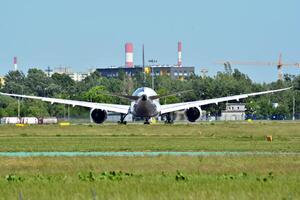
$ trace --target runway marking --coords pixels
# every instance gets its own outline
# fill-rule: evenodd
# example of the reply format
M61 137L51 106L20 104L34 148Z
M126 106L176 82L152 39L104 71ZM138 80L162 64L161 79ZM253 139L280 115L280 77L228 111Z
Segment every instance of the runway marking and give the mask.
M159 156L163 155L174 156L255 156L253 155L262 156L300 156L300 152L203 152L177 152L171 151L173 152L0 152L0 157L72 157L76 156L89 157L107 157L111 156L122 157L126 157L147 156Z

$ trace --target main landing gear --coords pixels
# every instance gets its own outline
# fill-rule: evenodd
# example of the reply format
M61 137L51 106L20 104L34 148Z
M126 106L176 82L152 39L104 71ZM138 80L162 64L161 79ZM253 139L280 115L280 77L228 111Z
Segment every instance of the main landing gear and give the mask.
M165 124L173 124L174 122L173 118L171 117L173 117L173 113L168 113L164 116L166 116L166 119Z
M120 124L126 125L127 123L128 122L123 120L126 118L127 114L121 114L120 117L120 121L117 122Z

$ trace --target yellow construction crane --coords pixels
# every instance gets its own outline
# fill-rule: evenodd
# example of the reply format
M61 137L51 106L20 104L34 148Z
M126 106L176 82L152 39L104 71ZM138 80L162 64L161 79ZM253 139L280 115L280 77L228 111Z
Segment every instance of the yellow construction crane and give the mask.
M283 67L289 67L291 66L300 67L300 63L283 63L282 60L282 53L281 55L280 53L278 62L272 62L254 61L220 61L216 63L219 64L224 64L226 67L229 63L229 65L244 65L261 66L276 66L278 71L278 80L283 80L282 66Z

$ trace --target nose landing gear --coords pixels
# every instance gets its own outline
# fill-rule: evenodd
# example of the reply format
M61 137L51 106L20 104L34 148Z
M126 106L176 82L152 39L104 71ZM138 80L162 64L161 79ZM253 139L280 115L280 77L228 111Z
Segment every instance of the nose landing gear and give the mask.
M151 118L145 118L145 120L144 124L146 125L150 125L149 119Z

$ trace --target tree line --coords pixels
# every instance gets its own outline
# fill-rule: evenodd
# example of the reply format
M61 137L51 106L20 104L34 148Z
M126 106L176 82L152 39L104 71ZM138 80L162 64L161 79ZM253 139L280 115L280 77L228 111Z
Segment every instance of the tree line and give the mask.
M283 81L278 81L270 83L255 83L246 75L235 69L234 71L218 72L214 77L203 77L194 75L184 80L172 79L168 76L161 76L155 77L154 88L159 95L163 95L175 93L179 91L192 90L179 96L171 96L161 99L161 104L164 104L213 98L246 93L257 92L267 90L293 86L293 89L284 92L245 99L240 101L246 103L247 114L259 119L267 119L273 116L281 116L287 119L292 118L293 106L293 98L295 98L296 105L295 108L296 113L300 113L300 96L299 92L300 86L300 76L290 75L285 75ZM108 95L109 93L114 94L131 94L136 88L144 86L151 87L151 77L142 73L137 74L133 77L128 77L122 70L116 78L107 78L102 76L96 71L88 76L83 81L77 82L73 81L68 75L55 73L50 78L41 69L29 69L26 75L21 71L10 71L4 76L5 84L0 87L1 92L47 97L70 99L95 102L123 104L130 104L127 100ZM78 107L72 108L62 105L45 103L40 101L25 99L21 99L20 112L21 116L47 117L46 116L66 117L67 109L71 110L71 116L80 118L88 117L89 113L87 109ZM18 112L18 100L5 96L0 96L0 117L9 116L16 116ZM225 107L225 102L218 105L213 105L203 106L202 109L213 115L218 116ZM274 103L278 103L278 107L273 107Z

